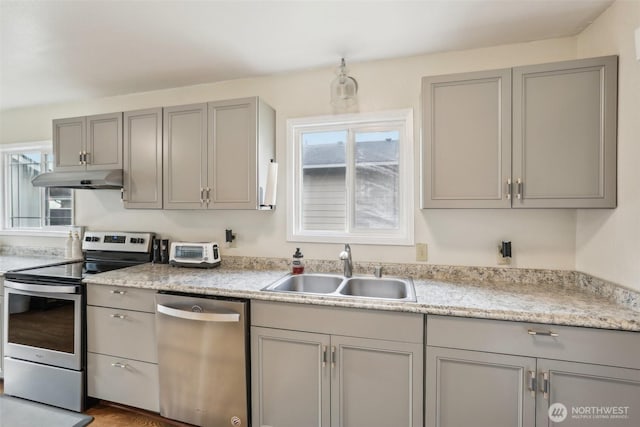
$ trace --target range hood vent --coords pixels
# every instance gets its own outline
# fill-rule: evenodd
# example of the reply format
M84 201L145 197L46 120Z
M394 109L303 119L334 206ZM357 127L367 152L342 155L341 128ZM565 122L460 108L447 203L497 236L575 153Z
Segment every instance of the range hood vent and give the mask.
M107 170L63 172L50 172L41 174L32 179L32 185L36 187L62 188L81 189L121 189L123 185L123 170Z

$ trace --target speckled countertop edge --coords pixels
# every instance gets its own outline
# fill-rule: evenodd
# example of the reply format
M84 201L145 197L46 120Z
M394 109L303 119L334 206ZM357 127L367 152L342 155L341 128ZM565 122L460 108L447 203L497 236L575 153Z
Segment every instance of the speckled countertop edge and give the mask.
M591 292L590 288L575 284L577 272L559 272L554 276L552 270L533 270L533 276L513 282L505 280L490 281L485 277L474 280L471 276L460 282L426 279L414 276L417 302L382 301L377 299L269 292L260 290L288 273L285 260L237 257L233 261L227 257L221 268L209 270L174 268L164 265L147 264L88 277L85 282L89 284L99 284L252 299L258 300L394 311L552 324L632 331L640 331L640 311L601 293ZM321 261L307 271L331 271ZM415 265L401 265L402 273L407 273ZM388 275L395 271L393 265L386 265ZM541 281L535 281L534 277L542 277ZM512 268L509 274L516 274ZM411 274L397 274L404 277Z

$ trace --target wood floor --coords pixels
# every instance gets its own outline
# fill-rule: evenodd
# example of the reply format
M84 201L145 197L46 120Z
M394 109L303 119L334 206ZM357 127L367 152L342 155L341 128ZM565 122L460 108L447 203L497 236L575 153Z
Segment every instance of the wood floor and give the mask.
M101 402L84 412L94 417L94 421L90 425L90 427L190 427L190 425L170 420L165 419L156 414L107 402ZM3 383L0 379L0 393L3 393Z

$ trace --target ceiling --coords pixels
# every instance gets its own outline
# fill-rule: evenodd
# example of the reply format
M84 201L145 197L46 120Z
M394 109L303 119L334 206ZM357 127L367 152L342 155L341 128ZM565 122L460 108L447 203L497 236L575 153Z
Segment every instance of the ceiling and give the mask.
M350 63L575 35L581 31L611 4L614 0L475 0L369 1L363 0L325 1L164 1L142 0L107 1L0 0L0 110L77 100L338 65L341 55Z

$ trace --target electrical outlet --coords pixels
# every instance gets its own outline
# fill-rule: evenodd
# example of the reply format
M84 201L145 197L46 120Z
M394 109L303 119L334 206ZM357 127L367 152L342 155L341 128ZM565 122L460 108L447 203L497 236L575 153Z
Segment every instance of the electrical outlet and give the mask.
M428 259L428 248L426 243L417 243L416 246L416 261L422 262L426 262Z
M511 257L503 257L501 252L501 248L499 245L496 249L497 265L510 265L511 263Z

